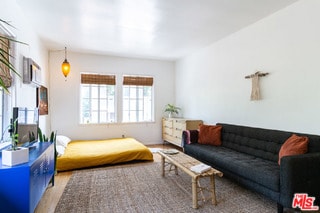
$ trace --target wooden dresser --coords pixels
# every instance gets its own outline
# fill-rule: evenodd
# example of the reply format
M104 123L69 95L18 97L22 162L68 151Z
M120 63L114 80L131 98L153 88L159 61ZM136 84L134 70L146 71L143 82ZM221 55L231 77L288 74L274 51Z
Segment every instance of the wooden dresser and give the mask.
M199 124L203 124L202 120L196 120L181 118L163 118L162 121L162 136L163 140L173 144L181 147L181 143L182 135L183 130L192 130L197 129L199 128Z

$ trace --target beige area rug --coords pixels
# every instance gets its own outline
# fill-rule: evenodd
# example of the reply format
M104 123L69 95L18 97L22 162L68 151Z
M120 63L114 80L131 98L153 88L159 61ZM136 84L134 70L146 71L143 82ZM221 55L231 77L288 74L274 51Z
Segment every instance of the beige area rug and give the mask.
M161 164L158 162L148 162L146 163L130 164L74 171L57 205L55 212L60 213L73 212L77 213L84 212L89 213L93 212L118 213L130 212L137 213L148 213L153 212L166 213L179 212L184 213L189 212L206 213L210 212L245 213L258 213L277 212L276 203L260 195L241 187L225 178L216 177L216 190L218 205L214 207L209 200L201 204L200 208L196 210L192 208L191 178L180 170L178 175L173 174L167 175L164 179L161 175ZM210 182L206 180L201 182L202 186Z

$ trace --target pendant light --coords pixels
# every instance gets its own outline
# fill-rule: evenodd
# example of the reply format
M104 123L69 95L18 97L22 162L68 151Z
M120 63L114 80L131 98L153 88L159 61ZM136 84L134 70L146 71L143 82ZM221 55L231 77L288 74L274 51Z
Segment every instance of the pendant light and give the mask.
M67 49L65 46L65 59L62 64L62 72L65 77L67 77L70 71L70 65L68 61L67 60Z

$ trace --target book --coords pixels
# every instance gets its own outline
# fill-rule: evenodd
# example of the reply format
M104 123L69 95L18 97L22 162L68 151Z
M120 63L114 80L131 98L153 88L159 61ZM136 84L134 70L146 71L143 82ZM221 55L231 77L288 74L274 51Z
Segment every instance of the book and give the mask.
M209 170L212 168L211 166L201 163L199 164L198 164L194 166L191 167L190 170L197 173L201 173L200 174Z

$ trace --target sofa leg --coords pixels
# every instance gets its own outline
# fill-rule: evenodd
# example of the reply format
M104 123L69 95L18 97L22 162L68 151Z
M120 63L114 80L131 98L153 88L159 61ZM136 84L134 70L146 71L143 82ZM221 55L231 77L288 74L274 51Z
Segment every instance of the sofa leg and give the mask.
M283 213L283 206L281 204L277 203L277 205L278 213Z

